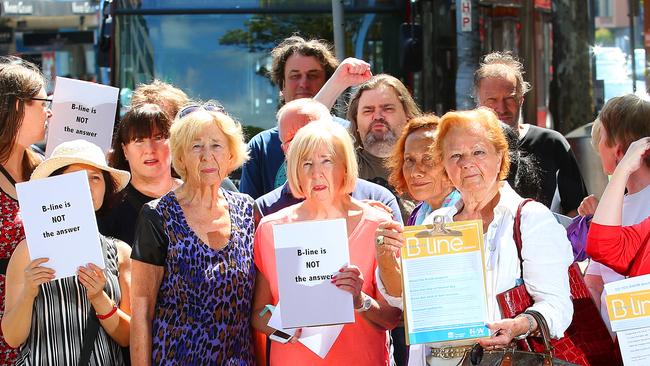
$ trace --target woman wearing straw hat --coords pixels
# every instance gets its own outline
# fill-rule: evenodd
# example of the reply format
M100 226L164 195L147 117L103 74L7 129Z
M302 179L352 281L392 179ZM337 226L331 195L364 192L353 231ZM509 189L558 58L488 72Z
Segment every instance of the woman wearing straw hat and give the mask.
M121 241L100 235L106 267L105 271L91 263L78 269L77 276L52 281L55 271L47 267L48 258L40 258L30 261L27 244L24 240L18 245L9 263L6 282L6 307L2 322L2 328L7 343L13 347L21 346L17 365L81 364L86 365L123 365L124 361L119 346L128 346L130 330L130 247ZM124 188L130 178L130 173L108 167L103 152L98 146L83 140L74 140L59 145L48 159L39 165L32 174L31 180L83 170L87 171L94 208L96 212L108 203L116 192Z

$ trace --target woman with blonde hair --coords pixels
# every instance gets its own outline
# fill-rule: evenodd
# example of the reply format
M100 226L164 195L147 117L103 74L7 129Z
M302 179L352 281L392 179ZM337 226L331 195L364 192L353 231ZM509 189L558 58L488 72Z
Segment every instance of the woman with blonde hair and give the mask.
M138 220L133 248L133 324L131 336L131 359L134 364L141 365L195 364L200 365L254 365L249 319L255 275L253 260L253 201L249 196L220 188L221 182L248 158L241 125L224 113L223 109L211 104L193 104L182 108L170 130L170 143L173 167L184 182L180 187L143 206Z
M295 339L286 344L272 342L270 350L270 365L388 365L389 359L387 330L392 329L399 319L400 311L387 305L385 301L379 294L373 278L376 267L373 234L380 223L392 220L390 215L355 199L350 196L358 176L356 159L351 138L345 129L337 124L326 121L315 121L301 128L293 139L287 155L287 176L290 188L294 196L305 199L301 203L285 208L262 219L255 235L255 263L258 269L251 323L256 329L268 335L275 331L267 325L270 314L258 315L266 305L276 305L279 300L278 276L276 268L273 229L274 225L313 220L344 218L347 224L350 264L339 271L333 282L340 290L351 292L356 310L355 323L344 325L340 334L325 358L321 358Z

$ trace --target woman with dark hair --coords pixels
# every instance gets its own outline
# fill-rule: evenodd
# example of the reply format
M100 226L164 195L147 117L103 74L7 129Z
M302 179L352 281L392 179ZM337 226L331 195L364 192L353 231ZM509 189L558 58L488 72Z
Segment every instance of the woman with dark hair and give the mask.
M112 152L109 157L109 165L117 169L125 170L131 173L131 180L124 190L118 203L105 215L100 215L98 219L101 234L121 239L131 246L135 235L135 224L140 210L145 203L159 198L181 184L180 180L173 178L171 167L171 155L169 145L169 132L171 121L168 115L156 104L142 104L134 107L127 112L120 123L114 137L112 145Z
M52 115L45 88L46 82L43 76L35 65L16 57L1 57L0 62L0 253L0 316L4 311L5 274L9 260L17 245L25 238L22 222L18 216L19 208L14 184L28 180L31 173L41 160L40 156L30 150L30 146L44 138L46 120ZM12 364L19 353L5 343L4 338L0 334L0 364Z
M78 268L76 276L66 277L53 281L55 271L47 266L48 258L38 258L30 261L29 249L25 240L20 241L7 267L5 310L1 324L7 343L13 347L20 347L20 353L16 365L125 365L120 346L128 346L130 330L130 247L121 241L100 236L106 269L102 269L93 263ZM36 179L83 170L87 171L93 206L96 212L109 202L112 196L129 182L129 173L108 167L102 150L97 146L84 140L74 140L63 143L55 148L51 156L34 170L31 179Z

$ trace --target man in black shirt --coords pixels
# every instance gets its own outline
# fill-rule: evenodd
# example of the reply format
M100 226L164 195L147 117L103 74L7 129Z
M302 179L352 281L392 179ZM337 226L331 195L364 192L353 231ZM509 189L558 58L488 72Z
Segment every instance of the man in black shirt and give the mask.
M530 88L530 84L523 79L523 65L509 53L494 52L485 56L479 68L474 75L474 87L478 105L488 107L494 110L501 121L511 126L519 134L520 149L534 156L540 170L541 184L540 201L550 208L557 188L560 199L561 213L574 217L582 200L587 194L586 188L575 158L566 139L556 131L522 123L520 116L525 94Z

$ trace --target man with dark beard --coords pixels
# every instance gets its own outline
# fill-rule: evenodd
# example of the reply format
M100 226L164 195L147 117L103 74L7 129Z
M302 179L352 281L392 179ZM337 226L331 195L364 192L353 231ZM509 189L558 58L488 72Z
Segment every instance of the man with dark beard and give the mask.
M405 86L395 77L385 74L380 74L374 76L354 90L351 97L347 113L347 118L351 123L349 129L355 140L359 165L359 177L384 186L398 196L392 187L388 183L389 172L384 161L392 154L393 148L405 125L408 120L422 114ZM405 223L415 205L406 197L401 197L399 204Z

